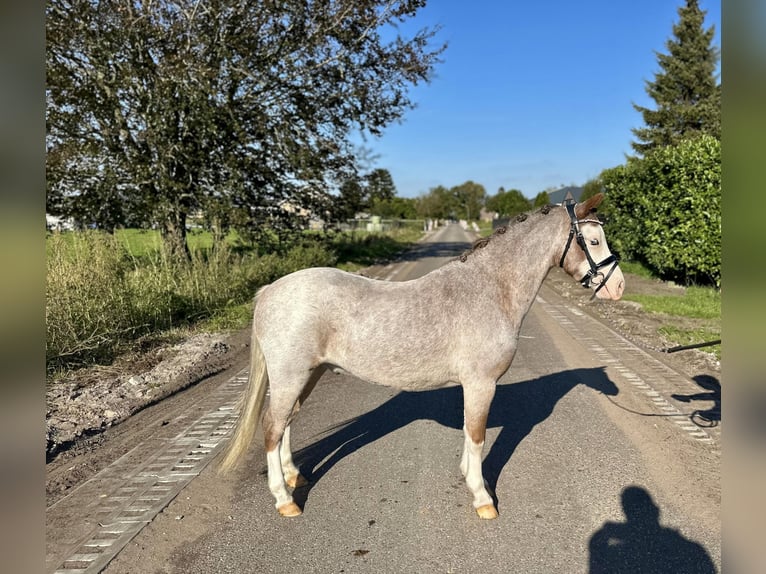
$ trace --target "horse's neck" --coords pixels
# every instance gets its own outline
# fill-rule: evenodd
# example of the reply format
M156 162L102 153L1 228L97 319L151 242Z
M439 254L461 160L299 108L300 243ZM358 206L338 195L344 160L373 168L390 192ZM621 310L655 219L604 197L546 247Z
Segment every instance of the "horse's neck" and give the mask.
M561 240L562 245L557 245L562 234L562 222L552 214L542 216L537 222L522 222L515 225L504 234L491 239L483 254L471 262L478 279L486 285L493 284L497 286L500 303L504 306L511 317L521 320L531 306L542 283L551 267L555 265L556 255L561 253L566 238Z

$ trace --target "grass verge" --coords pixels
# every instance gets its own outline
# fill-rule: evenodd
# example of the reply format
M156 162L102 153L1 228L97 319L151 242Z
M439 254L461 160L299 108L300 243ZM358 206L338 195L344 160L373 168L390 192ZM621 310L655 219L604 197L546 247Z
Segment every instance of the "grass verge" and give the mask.
M713 287L690 286L679 290L677 294L647 294L631 293L625 294L624 300L639 302L644 311L662 317L662 323L657 332L676 345L699 344L721 339L721 292ZM647 278L653 277L642 265L621 262L620 265L624 272ZM702 350L714 354L719 361L721 357L721 344L704 347Z

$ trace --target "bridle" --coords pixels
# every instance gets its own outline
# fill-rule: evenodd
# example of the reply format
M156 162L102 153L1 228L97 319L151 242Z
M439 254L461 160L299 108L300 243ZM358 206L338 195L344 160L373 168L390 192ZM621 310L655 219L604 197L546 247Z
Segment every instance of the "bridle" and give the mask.
M602 225L602 222L596 219L578 220L575 214L575 203L567 203L565 205L571 221L570 229L568 239L559 263L559 267L563 267L564 260L572 243L573 238L576 238L577 243L585 254L590 267L590 269L579 281L584 288L590 288L596 277L601 276L602 280L597 286L591 298L594 298L596 294L606 283L618 265L619 260L617 256L611 254L600 262L596 263L590 254L584 237L578 226L582 223L594 223ZM603 272L599 270L611 264L612 264L605 277Z

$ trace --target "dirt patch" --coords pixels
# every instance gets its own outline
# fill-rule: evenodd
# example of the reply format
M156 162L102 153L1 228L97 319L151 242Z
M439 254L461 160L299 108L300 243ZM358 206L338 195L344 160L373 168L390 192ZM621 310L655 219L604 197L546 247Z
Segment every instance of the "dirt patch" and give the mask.
M112 365L80 369L46 389L46 500L49 505L119 457L139 442L141 432L152 432L149 427L167 424L168 415L164 412L171 397L207 381L214 386L218 376L228 377L227 369L245 367L250 329L228 333L197 333L179 342L162 345L143 353L121 358ZM198 393L208 392L206 388L199 388Z
M193 336L179 344L155 349L149 353L116 363L109 367L96 367L80 370L51 386L46 390L46 457L49 461L57 453L82 437L92 435L124 420L136 412L223 368L222 360L230 350L225 334L202 333Z

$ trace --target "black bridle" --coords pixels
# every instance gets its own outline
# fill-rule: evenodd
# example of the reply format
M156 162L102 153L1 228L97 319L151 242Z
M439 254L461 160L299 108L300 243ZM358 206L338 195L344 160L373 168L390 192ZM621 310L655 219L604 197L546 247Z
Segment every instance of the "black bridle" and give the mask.
M595 297L596 293L604 286L618 265L619 259L613 254L611 254L600 262L596 263L590 254L584 237L578 226L582 223L594 223L602 225L602 222L596 219L578 220L575 214L575 203L567 203L565 205L571 221L570 230L567 242L560 260L559 266L563 267L564 260L572 243L573 238L576 238L577 243L585 253L590 269L579 281L584 288L590 288L597 276L601 276L602 280L596 288L591 298ZM606 275L599 270L611 264L613 264Z

